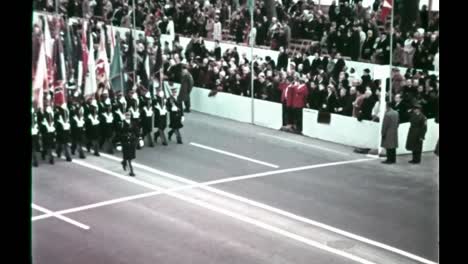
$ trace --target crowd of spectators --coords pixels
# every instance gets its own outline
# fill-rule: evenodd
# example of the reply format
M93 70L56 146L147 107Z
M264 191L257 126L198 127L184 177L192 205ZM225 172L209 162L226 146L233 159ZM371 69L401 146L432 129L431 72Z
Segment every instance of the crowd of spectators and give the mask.
M285 125L290 125L297 131L301 131L300 116L304 107L354 117L360 120L378 120L381 85L380 80L372 80L371 73L367 68L362 74L347 66L340 52L322 56L318 51L314 54L314 60L310 61L307 53L297 53L288 65L288 49L280 45L277 62L268 56L264 58L255 55L251 62L245 54L239 54L237 48L222 50L217 39L213 50L208 50L204 43L207 35L202 34L192 35L191 40L185 48L180 45L179 34L175 35L173 43L160 43L164 77L169 83L178 82L183 68L187 69L193 77L195 86L212 90L209 96L215 96L217 92L223 92L281 103L291 111L285 111ZM406 73L401 73L397 70L393 72L391 95L394 103L393 107L400 112L400 122L408 122L408 112L415 103L423 104L423 112L429 118L434 117L436 111L438 96L438 78L424 70L409 69ZM157 64L156 47L147 42L144 35L140 35L136 41L137 57L137 73L141 73L140 80L148 79L143 85L149 88L159 82L159 73L155 73L150 76L144 76L144 57L149 56L152 67ZM132 71L133 50L129 34L120 40L127 71ZM167 23L168 27L173 22L172 15L179 21L176 10L182 7L177 4L175 8L164 7L164 14L162 22L155 27L150 35L162 28L161 23ZM94 43L99 43L100 30L91 19L90 26ZM138 9L143 13L149 1L145 1ZM79 25L75 34L75 43L79 43ZM253 63L253 90L251 86L251 63ZM143 14L140 19L142 27L147 19ZM174 23L176 33L180 29L178 23ZM112 16L108 16L115 23L115 11ZM199 8L196 13L192 11L185 14L197 15ZM164 16L171 14L166 22ZM345 16L344 23L350 22ZM228 19L220 14L223 20ZM144 26L145 34L149 34ZM113 1L103 1L108 4ZM198 27L202 32L204 27ZM204 5L209 6L208 0ZM207 14L203 11L202 16Z
M266 1L255 1L254 16L254 27L250 28L250 14L246 6L246 0L199 0L195 1L183 0L168 1L160 0L135 0L135 27L144 30L146 34L156 36L164 34L202 37L209 40L224 40L223 29L227 29L237 44L250 42L255 45L268 46L274 50L289 46L292 39L310 39L319 44L310 46L309 54L318 53L336 54L338 52L354 61L368 61L379 64L388 64L390 60L389 22L380 20L380 12L383 1L376 0L373 5L366 8L362 6L362 1L335 1L327 8L317 5L316 1L298 0L275 0L276 16L268 19ZM402 32L397 25L394 29L393 54L393 64L417 69L438 70L439 50L439 13L430 14L425 5L419 15L420 19L408 32ZM133 23L132 1L126 0L66 0L61 2L60 11L68 16L89 17L96 16L116 26L132 27ZM53 5L55 1L36 0L36 9L54 11ZM400 16L395 16L395 25L399 24Z

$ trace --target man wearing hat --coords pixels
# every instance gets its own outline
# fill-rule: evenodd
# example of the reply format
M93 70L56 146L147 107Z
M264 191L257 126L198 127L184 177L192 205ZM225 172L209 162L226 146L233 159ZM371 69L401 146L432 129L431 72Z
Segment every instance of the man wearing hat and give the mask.
M81 107L77 107L76 109L75 107L75 112L71 120L71 134L72 144L71 151L73 156L76 150L78 150L79 156L79 158L84 159L85 157L82 147L83 139L85 131L85 126L84 109Z
M412 152L412 160L409 161L409 163L414 164L419 164L421 161L421 155L422 151L423 143L427 129L427 119L421 111L421 105L417 102L413 107L413 112L410 118L410 127L408 133L406 145L406 149Z
M154 134L154 140L157 144L158 137L161 136L162 144L166 146L167 146L167 142L164 129L165 130L167 126L167 110L166 106L167 102L165 95L161 87L157 87L156 92L156 96L154 102L155 116L154 121L154 125L157 129L157 130Z
M63 149L64 151L67 162L71 162L72 161L69 150L70 137L71 131L70 133L70 128L69 111L65 103L60 108L59 113L55 116L56 136L56 140L57 144L56 149L57 157L60 158Z
M93 148L95 157L96 156L100 156L99 151L98 143L100 132L99 134L100 122L98 112L98 106L96 100L92 100L90 106L89 113L86 117L86 128L88 144L87 143L88 152L90 152L91 145Z
M183 143L179 129L183 128L184 115L183 113L181 104L176 100L177 94L177 90L178 89L175 88L171 89L172 94L167 103L167 109L169 109L170 122L170 126L171 130L168 133L168 137L170 141L174 132L175 133L177 137L177 141L178 145Z
M123 159L121 163L123 167L125 171L128 163L130 170L129 176L135 176L131 162L132 159L135 159L136 154L137 138L133 132L133 131L130 124L130 115L128 112L126 115L126 121L124 122L123 131L120 141L122 144L122 149Z
M110 154L113 154L113 146L112 142L114 131L114 113L112 112L112 108L111 101L108 97L104 102L103 110L100 114L101 137L100 140L99 145L101 149L105 146L103 145L106 144L107 148L106 152Z
M398 136L399 116L398 112L392 109L390 104L388 101L386 104L386 112L384 116L382 128L381 132L382 136L381 147L386 148L386 155L387 159L381 163L387 164L391 164L396 163L396 148L398 148Z
M194 81L192 76L188 70L187 65L184 64L183 67L181 78L181 82L180 91L177 99L180 104L180 105L185 104L185 107L184 112L190 112L190 95L192 88L194 84Z
M49 162L50 164L54 164L54 158L52 155L52 148L54 148L55 144L55 137L56 131L55 126L52 115L45 115L40 128L40 132L42 136L43 158L44 160L46 153L49 157Z
M149 145L150 147L154 147L154 145L151 133L152 129L153 121L153 104L149 90L145 95L144 100L144 106L142 107L141 114L141 123L143 132L142 137L143 135L143 140L147 137L148 137Z
M140 102L138 99L137 93L135 92L131 92L131 99L130 97L128 112L130 113L131 119L131 123L133 132L137 138L141 140L140 137L141 121ZM140 149L142 144L138 144L136 149Z

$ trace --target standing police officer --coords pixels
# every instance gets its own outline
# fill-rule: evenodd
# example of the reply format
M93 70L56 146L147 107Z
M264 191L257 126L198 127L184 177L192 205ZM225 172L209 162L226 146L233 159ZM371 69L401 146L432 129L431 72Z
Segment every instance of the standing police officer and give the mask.
M427 129L427 119L421 111L421 105L417 102L413 107L413 112L410 118L410 127L408 133L406 145L406 149L412 152L412 160L409 161L409 163L414 164L418 164L421 162L421 158L423 143Z

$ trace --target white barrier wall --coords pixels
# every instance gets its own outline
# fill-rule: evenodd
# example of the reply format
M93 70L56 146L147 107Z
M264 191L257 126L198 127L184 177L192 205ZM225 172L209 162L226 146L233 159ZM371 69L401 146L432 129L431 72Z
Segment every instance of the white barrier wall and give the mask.
M190 96L191 100L191 108L196 111L242 122L252 123L252 119L251 115L252 111L252 104L250 98L235 95L227 93L219 92L214 96L208 97L210 90L208 89L198 88L194 87L191 92Z
M262 100L254 99L254 124L257 125L274 129L280 129L282 126L282 105L279 103Z
M364 148L377 148L380 134L379 129L379 123L364 120L360 122L355 118L333 114L331 116L330 124L317 123L318 114L318 110L308 109L303 109L303 135L319 139L350 146Z

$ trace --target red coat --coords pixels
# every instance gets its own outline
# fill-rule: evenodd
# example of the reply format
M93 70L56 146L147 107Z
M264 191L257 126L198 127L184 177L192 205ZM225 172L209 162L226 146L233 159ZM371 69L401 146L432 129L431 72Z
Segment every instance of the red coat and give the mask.
M305 84L301 84L301 85L294 86L293 93L292 107L295 108L303 108L305 107L307 103L308 93L308 89L306 85Z
M281 82L280 84L279 82L278 88L281 92L281 102L284 102L285 100L286 95L285 97L285 95L286 89L289 84L290 83L285 82Z

